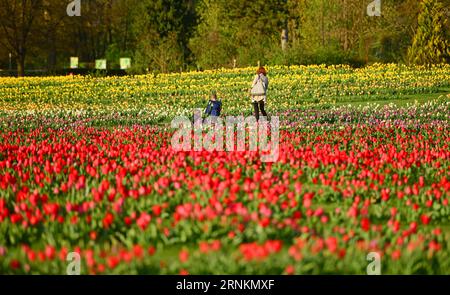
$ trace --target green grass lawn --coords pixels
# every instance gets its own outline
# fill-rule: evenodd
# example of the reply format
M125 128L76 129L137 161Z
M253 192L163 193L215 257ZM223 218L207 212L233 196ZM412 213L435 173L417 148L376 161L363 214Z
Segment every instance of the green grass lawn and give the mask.
M349 105L347 104L356 105L364 105L376 103L377 104L384 105L393 103L398 106L404 106L408 104L418 103L421 104L425 103L431 100L437 99L450 100L450 87L443 87L438 90L440 91L433 93L411 94L397 95L393 100L388 97L385 99L378 99L371 101L367 101L367 99L362 100L358 100L358 97L352 97L352 102L336 102L336 105Z

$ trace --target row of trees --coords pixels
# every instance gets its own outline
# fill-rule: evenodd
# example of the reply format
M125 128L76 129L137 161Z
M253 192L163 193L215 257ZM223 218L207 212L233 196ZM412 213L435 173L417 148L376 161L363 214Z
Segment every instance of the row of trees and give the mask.
M381 0L381 16L367 16L366 7L373 0L254 0L249 1L235 0L77 0L81 5L81 16L67 16L66 7L72 0L0 0L0 68L9 68L9 53L20 75L24 74L25 67L52 70L67 67L70 56L78 56L87 68L96 58L107 58L111 67L117 67L118 57L132 57L133 71L138 72L152 71L159 72L177 71L192 68L209 68L253 65L257 62L275 64L341 63L361 64L374 61L393 62L436 63L449 61L449 25L446 21L450 15L450 0Z

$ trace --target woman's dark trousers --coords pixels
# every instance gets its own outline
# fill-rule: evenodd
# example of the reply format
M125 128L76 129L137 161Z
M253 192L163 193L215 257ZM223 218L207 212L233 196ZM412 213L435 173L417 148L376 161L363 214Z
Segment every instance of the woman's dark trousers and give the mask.
M258 102L253 102L254 110L254 114L256 118L257 121L259 121L259 111L261 111L261 114L266 117L267 117L267 114L264 108L264 101L262 100Z

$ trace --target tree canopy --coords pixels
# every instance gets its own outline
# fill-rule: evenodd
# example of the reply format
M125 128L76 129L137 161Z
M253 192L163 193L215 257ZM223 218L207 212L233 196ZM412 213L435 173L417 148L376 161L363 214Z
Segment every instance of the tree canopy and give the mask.
M450 0L407 0L403 1L387 0L381 1L381 16L367 16L367 5L373 1L349 0L326 1L322 0L183 0L80 0L81 16L67 16L66 9L71 0L0 0L0 71L9 69L9 53L12 57L12 65L22 76L26 69L41 69L51 72L58 69L68 68L70 56L79 57L81 67L92 68L96 59L107 59L109 68L118 68L120 57L131 57L132 63L131 72L170 72L183 70L255 65L259 62L263 64L308 64L321 63L332 64L343 63L358 65L373 62L437 63L449 61L449 32ZM282 47L282 33L285 37Z

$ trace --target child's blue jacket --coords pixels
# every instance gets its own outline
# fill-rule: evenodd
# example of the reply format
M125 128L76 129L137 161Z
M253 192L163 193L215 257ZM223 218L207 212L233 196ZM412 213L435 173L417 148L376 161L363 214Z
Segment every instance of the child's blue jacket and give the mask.
M220 116L221 109L222 105L222 102L217 100L216 101L210 100L208 103L207 108L206 106L205 114L209 116Z

